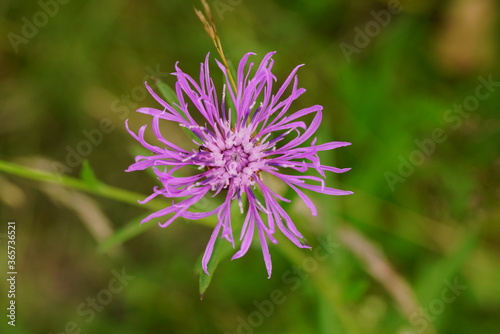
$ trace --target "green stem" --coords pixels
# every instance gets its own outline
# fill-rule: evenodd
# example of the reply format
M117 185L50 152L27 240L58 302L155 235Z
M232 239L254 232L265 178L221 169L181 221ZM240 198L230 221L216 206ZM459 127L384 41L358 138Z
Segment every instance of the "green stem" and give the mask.
M101 182L89 184L79 179L67 176L54 174L33 169L16 164L0 160L0 171L14 175L34 180L57 184L89 193L147 209L152 210L159 210L164 208L169 205L166 201L159 199L154 199L143 204L138 203L138 199L142 199L146 197L145 195L100 183ZM205 219L198 221L200 224L213 227L214 223Z
M34 180L60 184L66 187L83 191L130 204L139 205L137 201L139 198L143 198L143 195L100 183L94 185L90 185L79 179L67 176L54 174L36 170L12 163L0 160L0 170L7 173L18 176ZM152 205L156 208L159 208L155 205Z

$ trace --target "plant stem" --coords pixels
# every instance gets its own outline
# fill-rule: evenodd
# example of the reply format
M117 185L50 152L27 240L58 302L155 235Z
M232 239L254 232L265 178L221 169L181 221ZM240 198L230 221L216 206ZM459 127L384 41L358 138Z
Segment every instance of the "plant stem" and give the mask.
M229 80L235 92L237 92L237 86L232 74L231 70L229 66L222 47L222 44L218 35L215 23L209 6L206 0L201 0L204 10L205 14L195 8L195 12L198 17L203 24L205 30L214 44L215 47L221 58L222 62L226 68Z
M29 179L57 184L89 193L121 202L152 210L159 210L164 208L169 205L166 201L159 199L153 199L143 204L138 203L138 199L142 199L146 197L145 195L119 188L107 185L100 182L89 184L80 179L62 175L58 175L42 171L36 170L6 161L0 160L0 171ZM200 220L201 225L213 226L213 222L206 220Z

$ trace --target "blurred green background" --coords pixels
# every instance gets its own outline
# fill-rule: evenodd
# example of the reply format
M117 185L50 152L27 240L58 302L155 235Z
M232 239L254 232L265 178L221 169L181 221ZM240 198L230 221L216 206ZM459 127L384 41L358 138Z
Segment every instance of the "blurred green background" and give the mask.
M500 147L499 3L493 0L408 1L251 1L223 0L210 2L226 54L235 63L247 51L257 52L256 62L267 52L275 50L275 73L282 81L296 64L307 64L299 72L299 85L307 89L294 108L323 104L324 120L317 141L350 141L354 145L321 155L326 164L353 168L347 174L329 175L329 185L356 192L347 197L313 196L320 214L312 218L298 198L288 210L315 250L325 251L324 244L332 244L330 253L294 249L286 239L271 248L274 266L272 278L268 280L258 245L242 259L221 262L202 301L199 296L196 268L212 229L180 220L165 229L154 226L132 230L129 240L105 248L105 242L153 210L49 182L37 181L0 170L0 306L0 333L498 333L500 329L500 205ZM158 107L154 99L144 95L143 82L154 75L173 85L174 62L179 61L183 70L195 76L207 52L217 54L192 9L201 5L196 1L23 1L3 0L0 6L0 159L34 169L78 178L85 158L101 182L147 196L156 182L145 172L125 173L138 145L124 130L123 120L129 117L134 130L150 120L133 112L139 106ZM15 328L7 325L7 221L17 222L17 315ZM172 138L183 136L177 126L165 125ZM84 146L90 132L96 144ZM118 284L114 278L123 274L129 275ZM71 149L85 153L71 157Z

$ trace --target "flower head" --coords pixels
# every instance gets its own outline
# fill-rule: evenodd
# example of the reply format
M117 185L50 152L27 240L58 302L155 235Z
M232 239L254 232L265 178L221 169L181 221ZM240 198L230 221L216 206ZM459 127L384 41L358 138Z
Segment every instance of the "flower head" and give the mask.
M234 234L230 210L232 201L236 201L244 218L238 237L242 244L232 259L242 257L248 251L254 235L258 234L269 278L273 269L267 241L278 243L273 236L277 229L300 248L309 247L280 202L290 202L269 187L264 180L266 174L274 176L297 193L315 216L317 208L302 189L330 195L347 195L353 192L334 189L324 185L325 172L341 173L349 170L322 165L318 156L318 151L325 151L351 144L346 142L330 142L317 145L314 138L307 144L321 123L322 108L319 104L290 113L291 104L306 90L298 87L297 66L277 89L273 86L277 80L272 72L274 51L266 55L254 71L254 64L248 61L252 53L245 54L238 65L235 88L231 86L226 66L217 61L218 66L225 76L226 83L221 90L217 91L209 71L209 54L201 65L199 81L186 74L176 65L174 75L177 79L175 87L178 103L168 103L162 99L146 84L147 89L163 109L141 108L136 111L152 116L152 129L162 147L148 143L144 137L146 126L141 127L137 134L128 129L132 136L151 152L151 156L139 156L127 171L142 170L151 166L163 187L154 187L154 192L145 202L156 196L178 199L172 205L146 217L143 222L160 217L172 215L159 225L165 228L177 218L200 219L217 214L218 221L206 248L202 261L203 270L208 274L208 264L217 238L221 237L234 244ZM160 120L175 122L193 133L196 138L190 150L183 149L166 139L160 131ZM189 208L207 196L214 196L218 194L225 196L221 205L209 212L191 212ZM193 176L178 176L179 169L187 166L195 166L199 171ZM309 169L315 169L320 176L300 175ZM303 117L311 114L313 121L308 125L303 121ZM196 122L195 117L204 119Z

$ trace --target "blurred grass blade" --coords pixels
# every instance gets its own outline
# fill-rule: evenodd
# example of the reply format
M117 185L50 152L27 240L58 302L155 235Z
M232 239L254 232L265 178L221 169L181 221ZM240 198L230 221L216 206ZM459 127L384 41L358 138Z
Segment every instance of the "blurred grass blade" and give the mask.
M91 167L89 162L87 161L89 160L85 160L82 164L82 167L80 173L80 177L83 182L87 185L91 187L97 187L100 183Z
M197 270L200 272L199 285L200 296L202 300L206 291L210 284L216 269L218 265L223 259L227 258L233 249L231 243L226 240L219 237L215 243L213 252L210 260L208 264L208 271L211 275L207 275L201 268L201 260L197 262Z
M445 285L446 280L452 280L460 275L460 270L472 255L478 244L479 240L479 231L471 231L468 233L463 235L462 238L451 252L441 259L426 265L425 270L421 270L422 273L415 283L416 290L423 303L433 299L439 295Z

